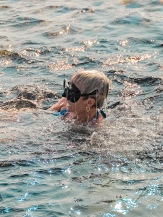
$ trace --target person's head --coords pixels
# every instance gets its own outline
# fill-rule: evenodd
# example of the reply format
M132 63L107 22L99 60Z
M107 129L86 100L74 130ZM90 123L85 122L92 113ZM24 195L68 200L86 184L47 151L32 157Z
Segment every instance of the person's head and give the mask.
M77 109L77 104L81 103L84 105L85 103L85 107L94 108L101 108L103 105L105 100L106 100L110 87L110 82L106 75L102 72L101 72L94 70L90 70L88 71L80 71L73 75L70 80L69 85L65 90L63 96L65 96L73 107L72 103L73 104L76 104L75 108Z

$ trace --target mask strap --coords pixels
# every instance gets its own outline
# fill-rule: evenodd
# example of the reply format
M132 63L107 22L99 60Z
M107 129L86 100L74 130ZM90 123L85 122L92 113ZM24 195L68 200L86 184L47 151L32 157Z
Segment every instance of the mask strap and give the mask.
M68 88L68 83L67 79L64 79L63 82L63 88L64 90L67 86Z

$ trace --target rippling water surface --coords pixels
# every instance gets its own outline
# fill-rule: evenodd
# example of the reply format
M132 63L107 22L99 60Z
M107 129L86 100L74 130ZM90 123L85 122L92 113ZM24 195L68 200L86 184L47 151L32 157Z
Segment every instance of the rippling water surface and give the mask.
M57 1L45 0L0 0L0 7L0 215L5 216L104 216L114 217L125 216L162 217L163 189L162 170L163 156L162 148L163 142L163 50L163 2L156 0L137 1L131 0L85 1L61 0ZM105 107L108 117L102 124L95 129L91 129L87 126L76 126L72 123L67 123L58 117L54 117L52 112L45 110L61 97L63 77L69 79L72 74L81 69L96 69L104 72L112 82L112 88Z

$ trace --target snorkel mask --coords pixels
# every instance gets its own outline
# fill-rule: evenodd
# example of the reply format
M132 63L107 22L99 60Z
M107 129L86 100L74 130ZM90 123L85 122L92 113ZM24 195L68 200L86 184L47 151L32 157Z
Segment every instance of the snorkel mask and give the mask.
M63 82L64 94L63 92L62 97L66 97L67 99L68 100L74 103L78 101L81 96L87 96L96 94L98 90L96 90L90 93L86 94L81 94L81 92L80 91L72 81L71 85L69 81L68 83L66 79L65 78Z

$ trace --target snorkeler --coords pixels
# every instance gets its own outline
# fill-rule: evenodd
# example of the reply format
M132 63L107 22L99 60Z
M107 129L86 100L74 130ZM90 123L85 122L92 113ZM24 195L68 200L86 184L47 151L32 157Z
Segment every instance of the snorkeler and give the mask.
M107 98L110 87L110 82L106 75L102 72L100 72L95 70L91 70L89 71L82 71L78 72L72 76L69 82L68 83L65 79L64 82L64 92L62 95L62 97L56 104L49 108L49 110L55 110L59 112L66 118L70 117L71 118L75 119L79 122L83 123L88 122L94 123L98 123L102 122L103 119L106 118L106 114L101 110L99 109L103 106L104 102Z

